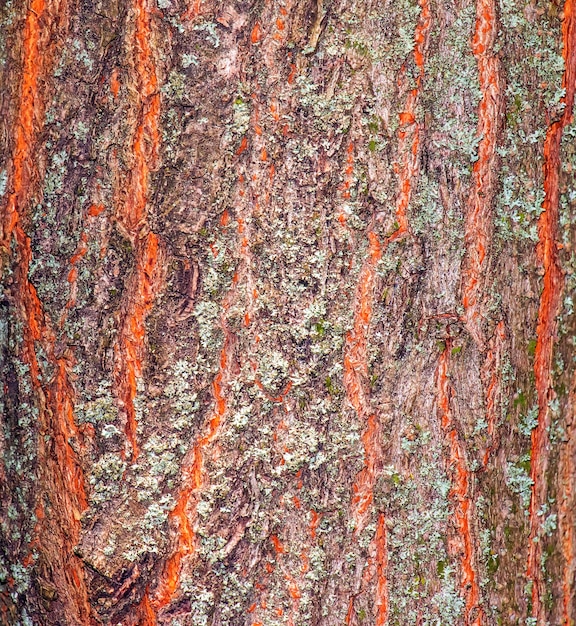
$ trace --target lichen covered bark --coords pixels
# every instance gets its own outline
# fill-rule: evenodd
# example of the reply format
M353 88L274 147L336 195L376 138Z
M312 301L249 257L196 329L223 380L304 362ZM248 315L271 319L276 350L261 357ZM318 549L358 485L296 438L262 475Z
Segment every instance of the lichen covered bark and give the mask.
M2 380L0 450L0 624L246 625L251 626L572 624L576 620L574 510L574 306L574 94L576 79L573 2L521 4L507 0L270 0L258 3L212 0L31 0L2 4L0 176L1 237L0 358Z

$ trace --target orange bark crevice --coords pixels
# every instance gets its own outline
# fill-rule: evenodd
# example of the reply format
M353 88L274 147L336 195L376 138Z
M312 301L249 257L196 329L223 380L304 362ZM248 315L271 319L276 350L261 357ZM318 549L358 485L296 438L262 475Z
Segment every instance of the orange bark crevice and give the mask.
M484 348L485 340L481 326L482 320L481 302L482 282L486 273L487 253L491 240L493 203L497 182L496 164L498 156L496 150L500 116L503 101L501 72L499 58L493 51L493 46L498 30L496 14L496 4L494 0L477 0L475 30L472 42L472 49L478 65L480 88L482 95L478 111L478 134L481 138L478 149L478 157L473 167L473 185L465 220L465 229L464 236L466 251L465 269L463 274L462 299L464 310L464 322L470 334L480 349Z
M546 482L545 477L548 466L547 452L549 445L548 431L550 426L549 401L553 398L552 381L552 362L557 323L556 319L560 309L564 281L558 251L560 149L564 127L571 122L576 86L576 1L566 0L564 4L564 14L562 28L565 67L562 84L565 90L563 115L548 127L544 145L544 186L545 196L538 224L539 241L537 251L544 270L543 284L538 315L536 344L534 362L535 383L538 397L538 423L531 436L531 469L532 489L529 513L530 521L529 550L527 568L527 578L532 584L532 616L536 618L539 625L545 622L545 608L542 602L545 586L540 566L541 546L539 539L541 517L537 513L546 500ZM573 548L567 544L564 548L565 554L572 554ZM565 563L565 579L572 564ZM569 606L571 600L564 597L564 606ZM570 623L570 616L565 616L565 622ZM570 535L565 535L566 540L570 542ZM570 588L564 593L573 593Z
M204 422L200 436L196 440L182 467L182 487L176 505L169 515L169 520L177 525L177 536L173 552L166 562L157 587L152 594L147 591L140 606L141 622L142 626L154 626L157 622L157 615L160 610L169 605L178 589L184 559L194 554L197 548L194 526L197 518L197 507L200 493L206 482L204 463L208 449L217 437L228 408L226 393L226 387L231 379L234 365L234 353L235 335L227 328L226 315L236 295L237 277L224 301L221 325L224 335L224 342L220 355L219 370L212 383L212 391L214 407Z
M233 365L234 335L228 330L225 319L222 319L222 327L225 337L220 356L220 367L212 385L214 408L204 423L203 432L196 441L182 470L182 487L176 506L170 514L169 519L177 521L179 530L175 549L165 565L163 576L151 602L155 612L168 605L175 594L179 584L182 560L196 551L196 540L194 528L197 514L198 495L205 483L204 464L207 449L217 436L221 425L227 411L227 399L225 393L225 387L230 379Z
M132 449L132 461L137 458L139 451L137 440L137 424L135 402L137 391L138 380L142 375L143 359L146 331L146 318L153 305L157 288L160 281L159 254L159 241L156 235L150 231L146 237L136 242L136 266L133 274L129 279L127 289L130 299L126 308L124 319L116 348L116 374L120 398L126 414L125 432Z
M69 350L64 356L56 356L57 339L28 274L32 261L31 241L21 225L33 193L30 181L34 165L36 141L42 104L38 88L44 66L40 50L46 29L50 28L53 16L43 0L32 0L26 17L23 34L23 63L19 106L16 120L10 191L0 225L2 245L9 253L12 239L15 243L16 265L12 289L18 314L23 323L22 360L26 363L39 410L38 464L39 472L39 496L36 512L37 520L30 548L38 550L50 566L52 582L59 591L60 603L67 616L78 623L89 623L91 613L81 560L74 555L73 550L79 538L81 513L88 507L82 468L70 443L71 438L83 442L74 420L74 391L68 375L74 362ZM36 348L40 346L53 371L49 381L37 357ZM43 493L48 493L51 504L50 512L45 511L42 498ZM25 566L35 561L29 556L24 559Z
M372 491L381 459L382 453L378 443L379 437L379 426L378 419L371 410L369 396L365 388L365 381L368 375L367 358L367 345L373 306L377 264L388 245L408 233L407 209L411 198L413 182L418 173L419 131L415 118L416 108L423 78L424 60L431 23L430 5L426 0L420 0L421 12L415 34L414 61L419 70L415 88L410 91L403 111L399 116L404 121L398 132L399 150L405 159L399 171L399 193L396 205L396 214L397 229L382 243L374 231L368 232L369 254L361 270L357 287L354 310L354 326L346 339L344 359L344 385L347 397L359 418L366 422L367 426L363 439L366 460L364 469L359 474L353 488L353 516L358 532L364 527L366 515L372 501Z
M135 267L127 282L125 296L126 304L122 314L118 338L115 348L115 378L118 396L126 418L125 433L131 448L131 457L134 462L139 452L137 440L137 423L135 403L138 381L142 375L145 350L146 319L154 303L156 293L160 285L162 268L160 243L157 235L149 231L147 220L147 210L149 190L148 179L151 172L156 168L160 146L159 120L160 116L160 97L151 41L152 34L149 11L146 6L146 0L133 0L136 13L134 51L134 63L139 96L137 122L132 145L133 163L128 176L125 200L119 208L117 218L119 224L133 245L135 260Z
M440 422L449 450L449 467L453 473L450 495L454 502L454 522L456 530L455 544L460 558L461 571L460 592L465 601L464 623L468 626L481 626L485 624L485 615L482 609L479 582L475 564L475 556L476 550L473 532L474 506L471 497L471 475L467 465L465 448L460 438L452 416L451 403L451 388L449 374L449 366L452 342L448 339L439 359L437 373L437 403Z
M403 111L399 113L400 125L397 133L399 153L404 157L401 165L396 169L399 176L399 193L396 205L396 217L397 229L388 240L387 243L398 239L408 233L408 219L407 212L413 190L414 183L417 179L420 148L420 125L417 121L416 114L424 77L424 66L432 23L431 9L429 0L419 0L421 11L415 31L414 62L417 69L416 85L408 94ZM406 69L402 68L402 79Z
M367 514L373 498L372 492L382 455L379 440L379 425L377 417L373 414L365 382L368 376L367 355L367 345L372 315L376 277L376 266L382 255L381 245L376 233L369 232L370 248L369 255L361 270L357 288L353 328L346 338L344 361L344 385L347 397L361 421L368 423L363 438L365 457L364 467L357 477L353 486L352 513L357 533L365 527Z
M158 612L170 604L178 589L183 562L188 557L192 557L197 549L194 525L197 520L197 507L200 495L207 481L204 470L204 461L209 448L216 439L228 409L226 389L233 376L235 364L234 353L236 338L228 326L227 317L229 309L237 302L241 279L246 288L246 312L244 318L244 326L249 328L254 317L255 304L258 297L251 270L251 257L249 246L251 235L250 220L254 207L258 205L258 197L256 193L253 198L237 218L238 252L240 260L239 268L232 280L232 284L223 301L220 325L224 335L224 343L220 353L219 370L212 383L213 409L204 422L201 432L184 462L182 469L182 487L175 507L169 516L169 520L177 524L178 532L173 552L166 562L158 584L153 594L146 593L141 609L151 606L142 623L146 626L156 624ZM239 175L238 195L239 202L247 196L244 187L245 178L243 174ZM271 400L281 403L292 386L288 383L281 395ZM253 125L258 136L258 107L255 105ZM220 219L221 226L226 227L230 220L227 211Z
M384 461L381 443L381 429L379 417L372 409L366 383L368 375L367 352L370 327L372 320L376 282L376 267L389 244L407 235L409 231L407 210L412 196L414 182L417 178L420 147L420 128L416 119L417 107L424 77L424 66L432 20L429 0L420 0L421 11L415 30L414 62L418 70L415 87L409 91L403 110L399 113L398 148L402 161L395 168L399 178L399 189L395 211L396 224L394 232L381 242L375 232L368 231L369 254L361 269L355 297L353 329L347 335L345 344L343 381L347 398L359 418L366 426L362 439L364 450L364 466L355 479L352 490L351 512L357 534L363 530L369 517L375 483ZM387 551L385 521L384 515L380 514L378 528L372 547L376 550L377 565L376 596L378 626L386 624L388 613L387 568ZM353 173L353 144L350 144L347 154L347 177ZM347 623L352 619L354 600L353 596L350 600ZM406 70L404 66L401 71L402 80Z
M30 172L32 165L33 149L36 138L35 118L39 116L38 111L39 107L38 82L42 65L39 48L41 36L41 21L45 8L45 0L32 0L25 21L23 40L23 57L22 78L20 90L20 100L17 118L15 124L15 136L12 161L11 188L7 204L0 225L2 229L0 236L0 242L9 254L11 236L20 216L18 212L23 210L29 199L30 190L29 185Z
M37 536L33 543L41 550L53 552L55 540L53 524L57 523L62 534L60 548L65 552L59 557L67 562L63 572L58 572L63 578L63 589L71 585L69 574L75 581L69 591L76 604L68 607L69 612L88 618L90 612L84 580L84 569L79 559L74 556L72 551L79 538L81 515L88 507L82 468L70 444L70 439L83 440L74 421L74 402L75 394L68 375L74 361L69 353L61 357L55 356L56 336L46 318L34 287L28 280L28 272L32 258L30 240L17 223L14 230L19 260L16 276L17 302L25 323L23 357L29 368L33 388L43 400L39 400L41 435L39 439L38 458L42 465L43 486L48 489L53 505L50 515L45 515L42 507L35 530ZM36 344L41 345L54 371L53 378L45 383L36 354ZM45 440L45 435L49 435L49 440Z
M505 335L504 323L500 319L488 346L483 327L483 293L493 226L493 207L497 184L497 143L503 100L503 86L500 61L493 48L498 31L496 0L477 0L475 29L472 41L472 49L478 68L481 97L478 109L478 157L473 167L471 193L465 218L464 237L466 255L462 277L462 302L464 310L463 319L466 329L479 350L487 350L481 370L489 442L484 452L482 461L485 468L497 444L497 413L501 388L501 364ZM448 372L450 354L448 343L440 359L438 374L439 405L441 412L442 427L447 437L450 450L450 464L454 466L455 475L452 491L456 503L454 515L461 563L461 582L460 591L465 600L465 624L484 624L486 619L482 606L477 572L475 568L476 548L472 526L473 510L471 476L467 467L465 444L461 441L451 417Z
M375 604L376 612L376 617L375 626L387 626L389 609L387 572L388 564L387 533L385 516L382 512L379 517L375 539L376 549L376 600Z
M465 219L464 236L466 254L462 282L463 321L476 346L483 351L486 347L486 339L482 324L483 316L482 303L483 285L487 272L487 256L493 228L493 207L497 184L497 140L503 101L503 88L499 58L492 49L498 32L496 5L495 0L477 0L475 29L472 41L472 50L478 66L480 88L482 95L478 110L478 125L477 134L481 138L478 149L478 157L473 167L472 188ZM485 468L488 464L490 456L496 447L497 414L501 382L500 372L505 333L504 323L500 320L492 337L481 369L489 442L482 459Z

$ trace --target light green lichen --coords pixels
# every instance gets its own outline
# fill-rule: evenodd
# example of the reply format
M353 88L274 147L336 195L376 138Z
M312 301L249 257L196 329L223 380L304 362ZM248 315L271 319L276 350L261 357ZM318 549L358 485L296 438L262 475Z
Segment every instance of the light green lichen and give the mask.
M521 504L525 510L525 514L528 515L528 508L530 504L533 481L530 476L530 454L528 453L519 458L517 462L507 462L506 483L512 492L520 496Z

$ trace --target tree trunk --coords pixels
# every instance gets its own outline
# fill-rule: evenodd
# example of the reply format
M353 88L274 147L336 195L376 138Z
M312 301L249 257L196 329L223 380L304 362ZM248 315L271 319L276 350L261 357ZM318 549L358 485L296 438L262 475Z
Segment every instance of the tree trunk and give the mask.
M575 583L576 345L574 224L576 220L574 95L576 83L576 0L267 0L2 0L1 11L0 334L2 425L0 436L0 623L26 625L395 626L575 625Z

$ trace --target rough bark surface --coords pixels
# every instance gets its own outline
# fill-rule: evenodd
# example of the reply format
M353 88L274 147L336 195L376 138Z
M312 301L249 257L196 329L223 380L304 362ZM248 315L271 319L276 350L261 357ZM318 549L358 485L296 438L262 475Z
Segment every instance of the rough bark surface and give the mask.
M576 448L575 176L576 3L572 0L127 0L5 0L0 3L0 371L0 625L384 626L576 625Z

